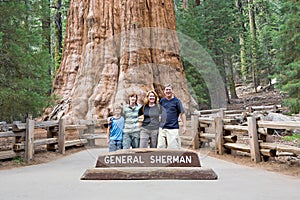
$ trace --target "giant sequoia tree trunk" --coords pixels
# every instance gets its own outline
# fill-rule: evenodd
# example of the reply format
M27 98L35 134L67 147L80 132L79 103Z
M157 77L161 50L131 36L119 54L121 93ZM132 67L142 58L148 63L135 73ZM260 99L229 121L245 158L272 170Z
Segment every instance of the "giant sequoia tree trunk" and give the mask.
M71 0L66 33L65 45L62 62L53 83L53 91L61 100L48 116L48 119L56 119L64 116L72 122L81 119L94 119L106 117L115 103L125 103L129 93L133 92L137 93L141 104L146 90L155 89L163 97L163 86L168 83L173 83L175 95L181 99L187 112L191 112L191 97L188 90L185 74L180 56L178 38L176 32L174 7L173 0Z

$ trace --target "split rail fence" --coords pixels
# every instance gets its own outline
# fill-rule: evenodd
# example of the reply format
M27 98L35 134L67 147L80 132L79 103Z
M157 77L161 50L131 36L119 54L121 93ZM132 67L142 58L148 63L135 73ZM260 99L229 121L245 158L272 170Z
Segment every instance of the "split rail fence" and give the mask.
M24 161L28 162L32 160L34 155L35 149L42 145L46 145L47 151L56 151L62 154L65 154L66 147L87 145L88 146L95 146L95 139L100 138L107 138L104 134L95 134L95 128L105 123L105 120L80 120L78 125L66 125L64 118L57 121L49 121L39 122L29 119L27 119L26 123L16 123L12 124L11 130L0 132L0 139L7 138L5 139L12 138L12 148L9 150L0 151L0 160L9 159L17 157L22 157ZM36 129L45 129L47 132L47 138L35 140L34 135ZM66 131L75 129L78 133L77 137L76 137L71 140L66 140Z
M192 115L191 123L192 141L192 148L196 149L202 147L211 142L215 144L215 152L218 154L230 153L234 154L238 151L249 153L253 161L258 162L262 160L268 160L268 158L278 156L300 156L300 147L285 145L271 142L270 138L273 131L278 129L283 130L300 130L300 121L263 121L255 117L252 112L258 110L264 110L271 109L276 111L278 106L259 106L257 107L252 107L244 111L238 110L214 109L216 110L203 110L196 114ZM53 121L37 122L33 120L27 119L26 123L17 123L13 124L11 130L0 132L0 139L7 138L12 138L13 144L10 150L0 151L0 160L12 158L17 156L22 157L24 161L28 162L32 160L35 152L36 148L45 144L48 151L56 151L62 154L65 153L66 147L82 145L95 146L95 139L106 139L105 134L96 134L94 129L98 128L106 122L106 120L79 120L78 125L66 125L64 118L57 121ZM47 132L47 138L35 140L34 135L36 129L45 129ZM66 140L66 130L77 130L78 134L77 139ZM238 140L239 135L246 136L247 141L241 144ZM242 124L241 119L245 120Z
M266 161L271 157L282 156L300 156L300 148L296 146L286 145L274 142L273 137L274 131L278 130L282 131L287 130L300 130L300 121L263 121L251 113L256 110L278 109L276 106L257 106L245 111L220 109L200 111L197 115L192 115L192 132L194 132L193 139L193 148L200 148L211 142L213 142L215 146L215 152L220 155L227 153L235 154L237 151L244 152L250 155L252 161L259 162L263 160ZM238 136L246 137L246 141L238 142ZM242 124L240 119L244 119L245 120Z

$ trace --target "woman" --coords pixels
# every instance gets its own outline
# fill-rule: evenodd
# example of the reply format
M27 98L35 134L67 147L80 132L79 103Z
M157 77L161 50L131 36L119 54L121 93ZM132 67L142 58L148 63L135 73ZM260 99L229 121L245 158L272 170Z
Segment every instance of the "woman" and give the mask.
M141 131L140 136L140 148L148 148L149 143L150 144L150 148L156 148L157 146L157 140L159 129L159 118L160 110L158 102L159 104L159 99L157 93L154 91L148 91L144 100L144 105L140 108L139 113L139 115L144 115L144 119L143 119Z
M137 104L137 100L138 100L137 94L133 93L129 95L129 102L123 108L123 115L125 119L125 122L123 132L123 149L130 149L130 147L135 148L139 148L140 138L140 128L138 118L138 114L140 107L142 106Z

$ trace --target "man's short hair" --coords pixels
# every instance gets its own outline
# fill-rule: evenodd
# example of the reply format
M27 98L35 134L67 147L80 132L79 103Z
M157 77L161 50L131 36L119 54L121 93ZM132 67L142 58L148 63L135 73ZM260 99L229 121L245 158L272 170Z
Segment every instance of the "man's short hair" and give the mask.
M168 83L169 84L166 84L164 88L171 87L172 91L173 89L173 88L172 84Z

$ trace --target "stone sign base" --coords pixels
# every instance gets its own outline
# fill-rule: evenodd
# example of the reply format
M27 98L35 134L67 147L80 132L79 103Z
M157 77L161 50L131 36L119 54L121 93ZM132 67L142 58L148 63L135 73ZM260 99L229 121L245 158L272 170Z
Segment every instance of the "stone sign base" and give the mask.
M199 157L197 153L193 151L187 150L153 149L131 149L127 150L122 150L104 154L99 156L95 168L91 169L87 169L80 179L83 180L137 180L160 179L174 179L197 180L216 180L218 177L212 169L201 167Z

